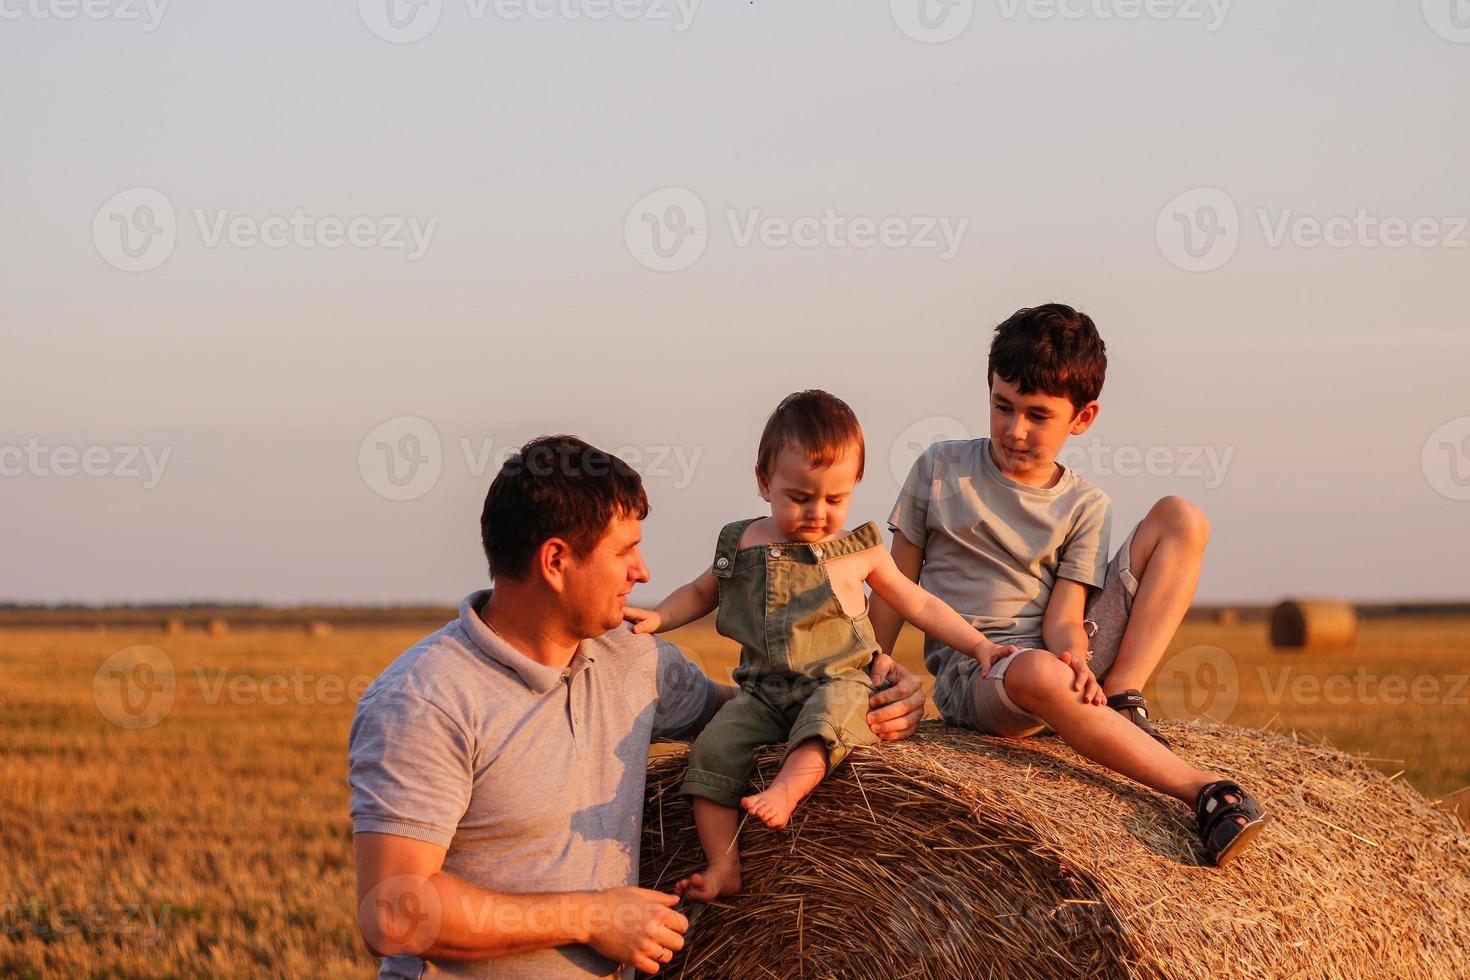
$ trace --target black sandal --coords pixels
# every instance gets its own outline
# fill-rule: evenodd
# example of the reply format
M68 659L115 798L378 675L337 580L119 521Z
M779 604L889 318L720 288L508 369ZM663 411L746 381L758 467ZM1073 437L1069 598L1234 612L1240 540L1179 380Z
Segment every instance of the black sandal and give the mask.
M1222 867L1232 861L1261 830L1269 820L1258 804L1232 780L1220 780L1208 784L1202 788L1195 802L1197 828L1207 857L1211 863ZM1245 823L1237 822L1242 817Z
M1108 708L1116 710L1151 737L1167 748L1171 743L1149 723L1148 702L1141 692L1135 689L1126 691L1110 696L1106 703Z

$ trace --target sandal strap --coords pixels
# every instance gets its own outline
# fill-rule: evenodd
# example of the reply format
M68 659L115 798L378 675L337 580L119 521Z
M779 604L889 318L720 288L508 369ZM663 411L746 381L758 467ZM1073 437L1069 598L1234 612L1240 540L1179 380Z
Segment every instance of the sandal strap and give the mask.
M1140 711L1145 719L1149 718L1148 709L1148 701L1140 691L1135 689L1122 692L1113 695L1108 698L1106 703L1108 707L1115 710Z
M1202 788L1196 802L1196 821L1200 833L1209 846L1217 828L1227 822L1236 827L1233 820L1242 817L1249 823L1258 820L1262 815L1262 811L1256 801L1246 793L1232 780L1221 780L1208 784ZM1226 796L1236 796L1236 802L1232 803L1226 800ZM1226 842L1234 836L1233 832Z

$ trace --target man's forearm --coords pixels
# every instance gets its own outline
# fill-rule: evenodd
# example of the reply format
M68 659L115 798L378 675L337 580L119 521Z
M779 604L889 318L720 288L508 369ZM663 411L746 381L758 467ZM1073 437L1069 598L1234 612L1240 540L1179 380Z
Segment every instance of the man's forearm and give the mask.
M377 926L369 943L379 955L413 955L431 959L472 960L498 957L574 943L586 943L591 934L588 912L592 897L590 893L550 893L518 894L494 893L468 884L441 872L409 882L404 889L376 896L375 907L362 910Z

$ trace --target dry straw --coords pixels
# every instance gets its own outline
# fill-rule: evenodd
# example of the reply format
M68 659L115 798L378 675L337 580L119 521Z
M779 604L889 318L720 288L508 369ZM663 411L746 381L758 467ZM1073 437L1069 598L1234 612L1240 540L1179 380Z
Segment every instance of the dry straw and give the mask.
M1054 736L1010 742L930 723L912 740L860 750L799 809L788 831L774 832L747 820L740 835L745 891L699 911L685 951L662 973L672 977L858 978L1261 977L1464 977L1470 934L1470 838L1449 813L1437 810L1408 786L1332 749L1263 731L1177 724L1162 724L1180 754L1202 768L1228 773L1252 791L1275 820L1247 853L1225 870L1202 866L1188 809L1081 759ZM687 799L676 792L685 764L681 750L650 762L642 858L643 885L667 890L703 864ZM756 782L772 778L779 764L778 747L762 752Z
M1358 624L1356 611L1352 605L1342 601L1322 599L1286 599L1273 608L1270 619L1270 640L1273 647L1289 649L1330 649L1351 647L1356 641Z

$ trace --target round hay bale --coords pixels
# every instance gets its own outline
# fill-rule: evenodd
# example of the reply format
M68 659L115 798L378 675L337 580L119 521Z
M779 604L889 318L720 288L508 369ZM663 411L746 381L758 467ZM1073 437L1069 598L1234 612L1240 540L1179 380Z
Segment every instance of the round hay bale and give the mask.
M1233 608L1225 608L1217 611L1217 623L1222 626L1232 627L1240 624L1240 616L1239 611Z
M180 619L169 619L164 622L163 627L164 634L168 636L178 636L183 634L185 630L185 623Z
M1330 976L1337 978L1461 976L1470 932L1470 835L1410 788L1341 753L1275 733L1160 722L1182 757L1238 778L1274 818L1248 852L1224 870L1202 865L1188 808L1081 759L1057 738L1004 741L928 722L914 739L859 750L800 807L788 830L775 832L747 819L740 835L744 889L740 895L684 910L694 915L685 949L666 970L671 977L865 978ZM678 751L650 760L641 865L642 885L664 890L703 865L687 798L677 794L685 753ZM761 753L756 784L770 780L779 767L779 746Z
M1270 619L1270 643L1278 649L1330 649L1351 647L1356 639L1358 622L1355 608L1346 602L1322 599L1285 599L1273 608Z
M206 630L207 634L212 637L219 637L227 635L229 631L229 623L223 619L212 619L207 623Z
M305 631L308 637L315 638L323 638L331 636L333 632L332 624L328 622L319 620L306 623Z

